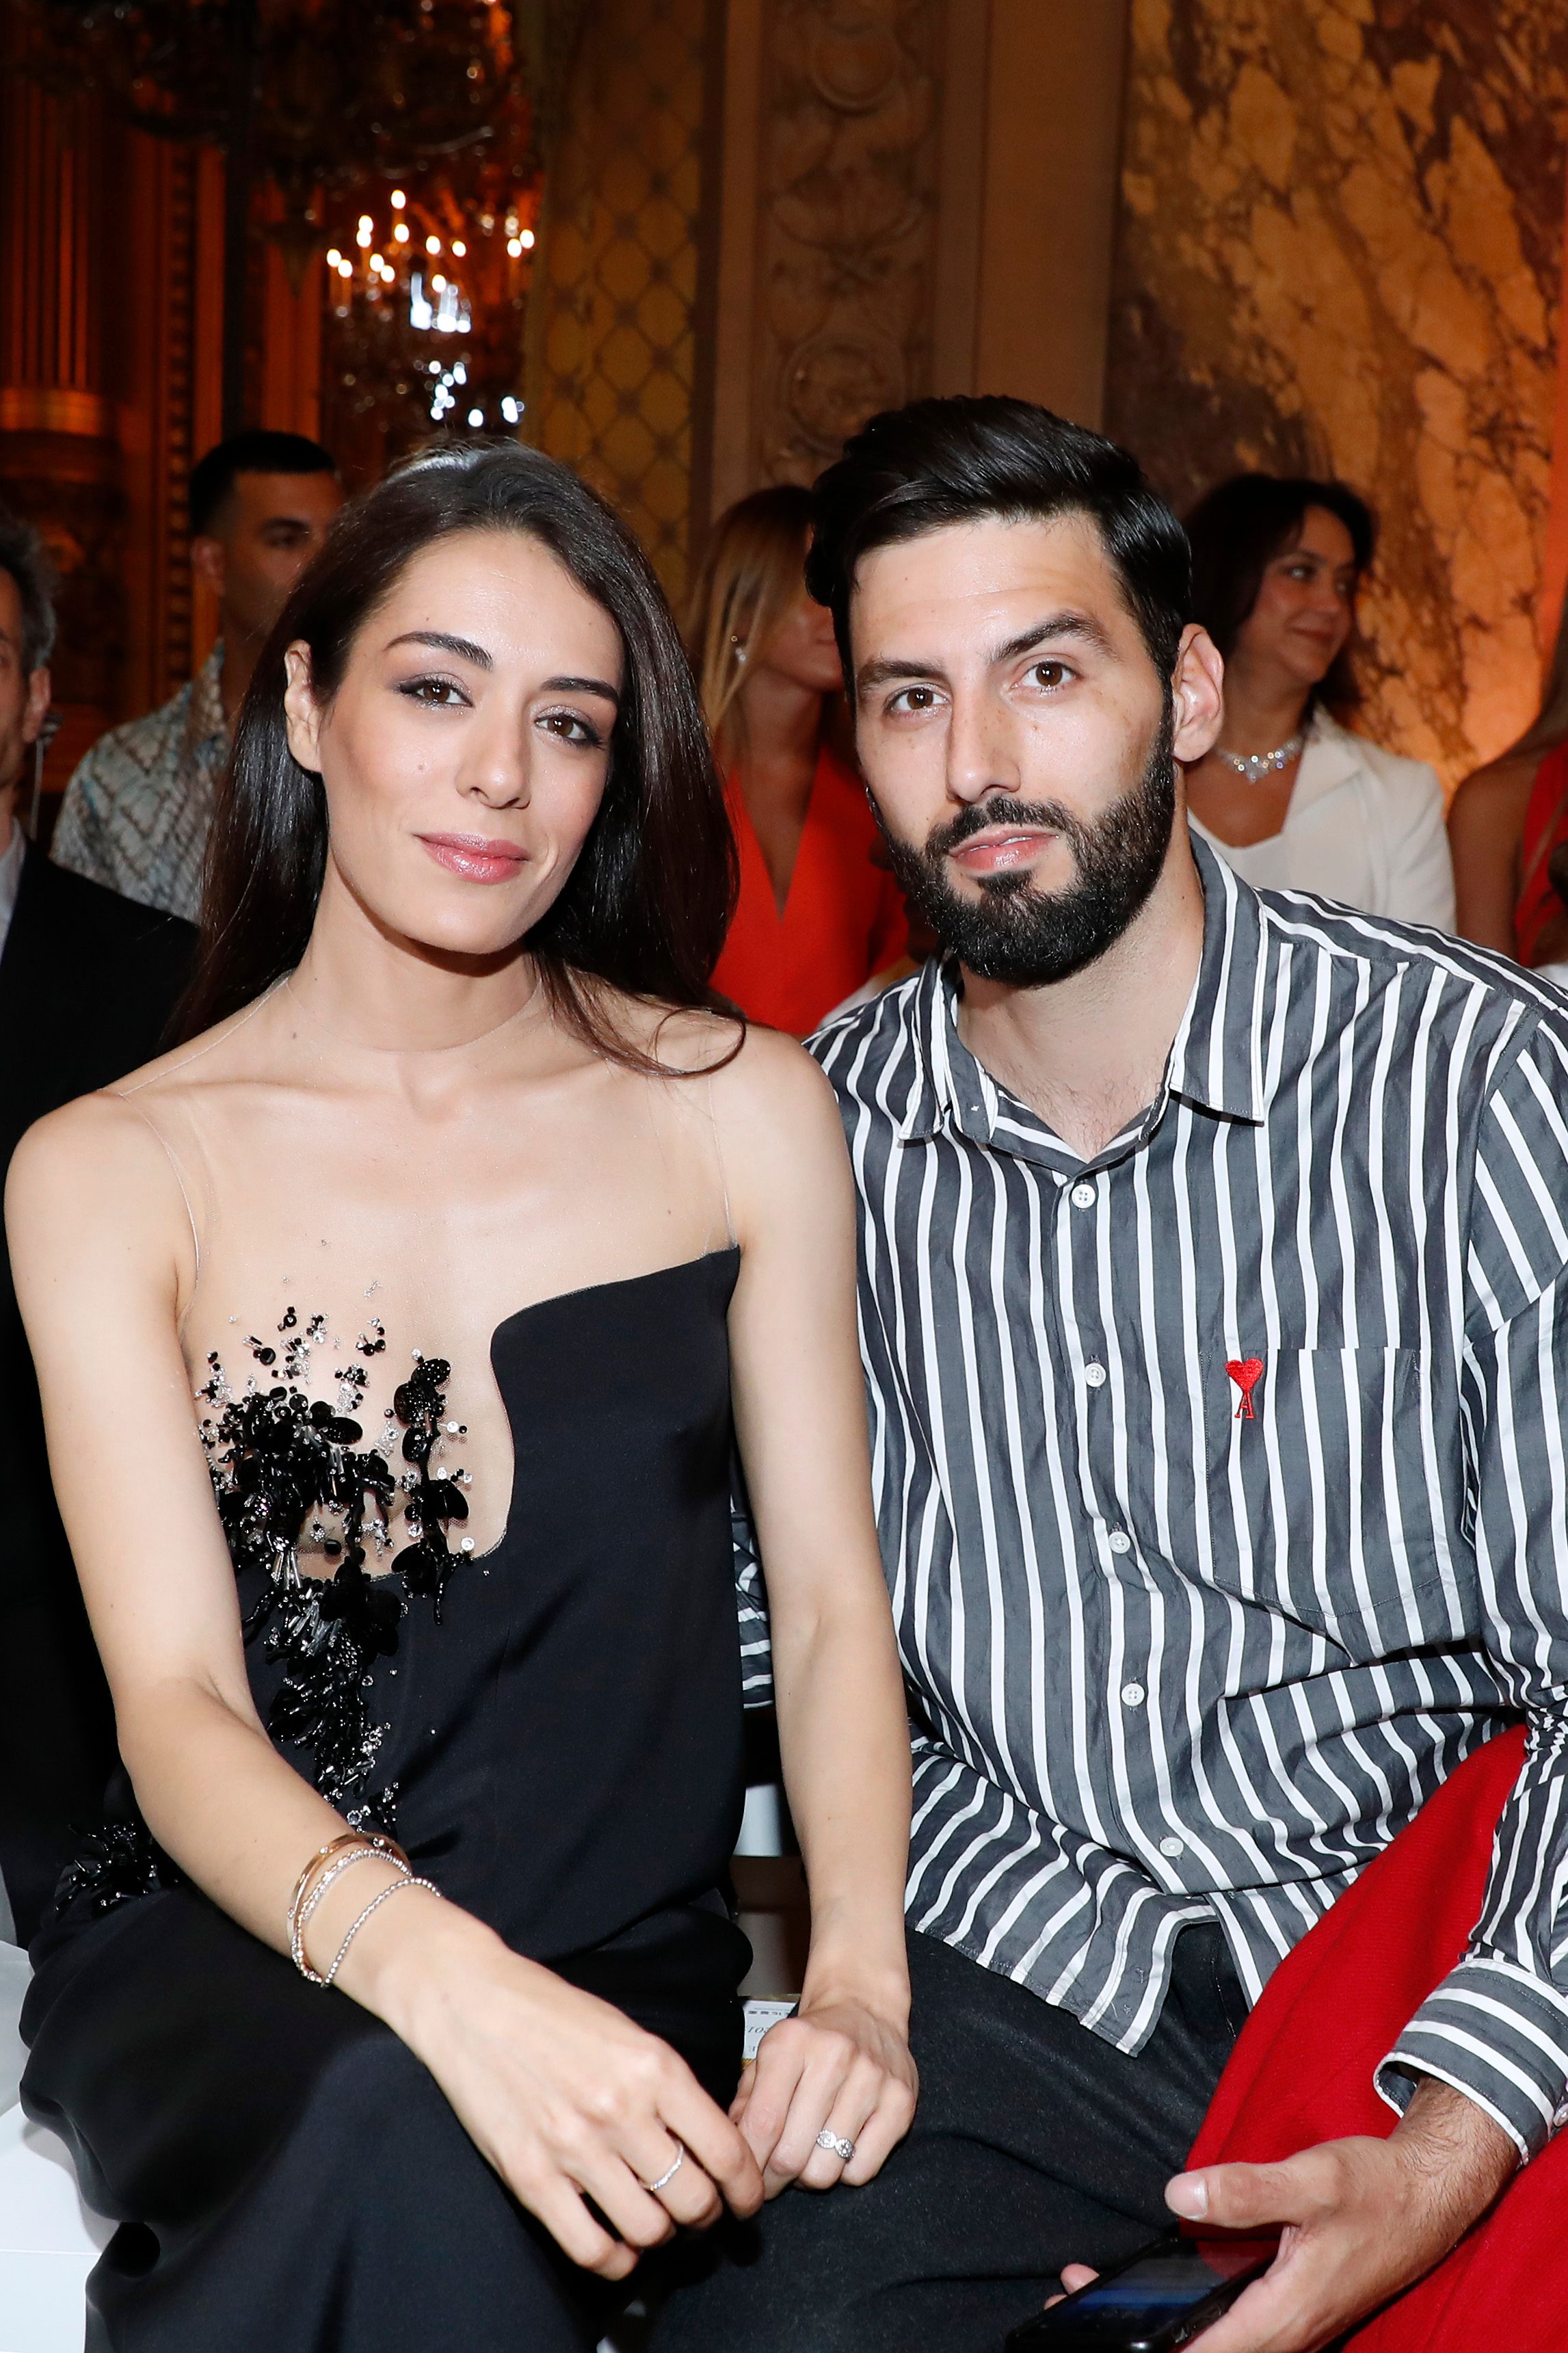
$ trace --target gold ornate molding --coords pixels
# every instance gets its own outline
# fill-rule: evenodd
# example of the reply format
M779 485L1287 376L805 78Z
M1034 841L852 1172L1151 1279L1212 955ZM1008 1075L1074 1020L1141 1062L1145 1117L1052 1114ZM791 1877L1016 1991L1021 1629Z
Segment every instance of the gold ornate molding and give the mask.
M764 10L759 116L763 138L757 217L757 338L753 454L757 480L810 479L869 414L930 389L937 207L939 70L945 11L942 0L782 0Z

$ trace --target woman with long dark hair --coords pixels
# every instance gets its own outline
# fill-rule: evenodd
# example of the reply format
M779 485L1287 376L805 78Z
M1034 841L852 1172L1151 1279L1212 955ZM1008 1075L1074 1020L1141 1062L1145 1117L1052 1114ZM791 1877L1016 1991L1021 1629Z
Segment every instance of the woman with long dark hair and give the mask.
M1356 593L1375 552L1375 519L1364 501L1343 483L1247 472L1215 487L1186 519L1194 562L1194 616L1207 630L1225 658L1225 720L1220 742L1185 774L1190 818L1215 851L1257 888L1301 888L1373 913L1452 929L1454 889L1439 781L1431 766L1386 751L1347 725L1360 698L1352 661Z
M347 512L294 594L247 695L215 844L188 1043L35 1128L16 1159L8 1217L61 1505L114 1694L123 1770L35 1947L24 2100L70 2141L88 2201L123 2224L91 2279L89 2342L144 2353L388 2353L589 2347L642 2253L785 2186L868 2179L912 2112L901 1896L909 1748L865 1462L847 1166L828 1088L787 1039L748 1036L708 991L732 889L728 839L696 695L658 584L609 511L561 468L509 444L420 459ZM815 1905L803 2001L741 2081L738 1985L747 1955L726 1891L741 1804L742 1652L730 1532L735 1440L767 1569L784 1767Z

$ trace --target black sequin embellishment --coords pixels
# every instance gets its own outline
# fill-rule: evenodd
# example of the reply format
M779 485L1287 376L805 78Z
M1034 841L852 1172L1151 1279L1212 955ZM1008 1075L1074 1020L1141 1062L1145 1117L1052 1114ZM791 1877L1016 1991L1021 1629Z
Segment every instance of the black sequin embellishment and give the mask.
M446 1360L416 1358L414 1373L395 1393L395 1416L405 1424L403 1453L414 1469L399 1482L382 1450L363 1447L360 1423L289 1383L233 1396L216 1366L203 1395L226 1399L218 1418L203 1425L223 1525L237 1567L265 1570L268 1586L244 1624L246 1641L259 1639L286 1672L267 1719L273 1739L310 1753L315 1784L331 1803L341 1807L363 1791L387 1729L370 1716L374 1666L395 1653L409 1594L432 1599L435 1619L456 1560L447 1543L444 1523L467 1518L467 1502L455 1481L428 1474L451 1370ZM330 1577L307 1576L300 1568L297 1547L307 1523L322 1508L337 1514L342 1535L321 1546L335 1565ZM401 1483L408 1542L385 1575L366 1574L367 1542L385 1543L384 1526ZM348 1395L363 1388L363 1370L351 1366ZM319 1345L325 1324L314 1316L306 1329ZM271 1351L256 1343L251 1351L264 1365Z
M56 1912L73 1900L83 1899L94 1915L105 1914L121 1903L180 1883L182 1873L153 1841L145 1825L139 1819L107 1821L85 1834L55 1897Z
M277 1327L285 1343L282 1383L235 1394L215 1350L197 1396L219 1410L202 1423L221 1520L237 1569L263 1572L263 1593L243 1623L246 1641L259 1639L286 1672L267 1719L271 1737L310 1755L317 1788L354 1824L395 1831L396 1786L365 1789L387 1727L370 1717L375 1662L395 1656L410 1595L430 1600L436 1623L457 1558L447 1546L445 1524L468 1518L462 1472L431 1476L431 1459L441 1435L449 1363L416 1355L413 1373L397 1388L380 1446L363 1448L363 1429L342 1408L361 1396L369 1377L359 1365L337 1371L339 1409L293 1385L308 1372L310 1351L327 1345L327 1318L313 1315L302 1331L291 1306ZM182 1875L139 1819L109 1820L85 1835L55 1894L55 1914L79 1900L101 1915L119 1904L181 1883ZM401 1491L408 1542L385 1575L366 1574L367 1540L385 1549L390 1508ZM334 1571L320 1577L300 1571L297 1546L306 1527ZM384 1331L377 1321L355 1345L367 1357L385 1351ZM247 1345L263 1371L277 1364L273 1345L251 1335ZM408 1469L399 1477L387 1459L397 1421L405 1426L401 1452ZM341 1534L331 1536L316 1514L336 1513Z

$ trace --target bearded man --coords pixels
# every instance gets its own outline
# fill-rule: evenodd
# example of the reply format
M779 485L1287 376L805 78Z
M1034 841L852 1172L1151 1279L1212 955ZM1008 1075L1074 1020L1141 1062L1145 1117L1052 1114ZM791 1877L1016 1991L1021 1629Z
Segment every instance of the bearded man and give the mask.
M922 974L821 1032L813 1048L839 1098L860 1199L860 1310L880 1533L910 1701L916 1805L907 1903L921 2102L912 2133L869 2185L769 2205L751 2242L668 2308L658 2346L737 2353L989 2353L1082 2262L1118 2261L1178 2215L1285 2232L1275 2264L1204 2337L1205 2353L1307 2353L1432 2267L1552 2131L1568 2084L1568 1013L1560 998L1499 958L1303 895L1252 892L1188 832L1181 775L1222 733L1222 662L1189 614L1185 539L1125 452L1019 400L930 400L873 420L818 484L809 586L835 615L863 770L902 886L945 950ZM1376 2074L1397 2124L1386 2140L1335 2141L1277 2165L1181 2170L1241 2022L1276 1965L1470 1751L1521 1716L1531 1734L1468 1952L1414 2014ZM761 2156L780 2126L752 2098L742 2126Z

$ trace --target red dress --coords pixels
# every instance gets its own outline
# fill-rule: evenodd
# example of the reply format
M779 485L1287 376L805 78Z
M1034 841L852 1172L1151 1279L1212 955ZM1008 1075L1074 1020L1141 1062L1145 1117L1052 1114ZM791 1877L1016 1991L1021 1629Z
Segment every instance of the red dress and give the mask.
M727 802L741 863L738 906L712 983L758 1023L805 1037L846 997L908 953L908 919L901 893L881 857L880 836L858 778L826 747L820 752L783 914L737 777L728 780Z
M1568 745L1559 745L1545 754L1536 772L1525 817L1521 846L1521 888L1515 913L1515 932L1521 961L1532 965L1548 919L1561 913L1561 904L1548 871L1552 852L1568 837Z

